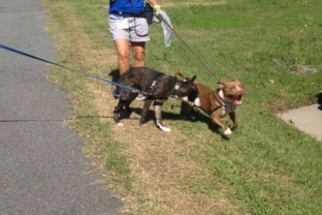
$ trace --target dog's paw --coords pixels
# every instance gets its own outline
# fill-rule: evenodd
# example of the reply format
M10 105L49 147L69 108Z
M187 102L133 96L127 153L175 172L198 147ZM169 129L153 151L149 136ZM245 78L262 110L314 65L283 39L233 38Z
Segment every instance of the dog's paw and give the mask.
M161 129L161 130L166 132L170 132L171 130L171 129L163 126L159 128Z
M225 133L223 134L227 136L232 134L232 132L230 128L228 128L223 132Z
M116 125L122 127L120 126L124 126L124 124L120 122L116 123Z
M172 131L171 130L171 129L160 124L156 125L159 126L157 127L163 131L168 132Z

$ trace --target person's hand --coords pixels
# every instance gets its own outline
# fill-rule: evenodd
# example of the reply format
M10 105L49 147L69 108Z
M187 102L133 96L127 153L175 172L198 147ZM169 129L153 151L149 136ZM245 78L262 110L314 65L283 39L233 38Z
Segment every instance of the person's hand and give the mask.
M161 5L154 5L153 7L154 13L155 15L159 15L161 7L159 6Z

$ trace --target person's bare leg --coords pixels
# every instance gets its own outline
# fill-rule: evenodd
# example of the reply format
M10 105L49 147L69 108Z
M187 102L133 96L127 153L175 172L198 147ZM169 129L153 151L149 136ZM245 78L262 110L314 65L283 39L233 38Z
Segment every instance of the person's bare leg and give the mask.
M121 75L127 71L130 68L129 63L129 43L127 39L116 39L118 40L114 40L114 43L118 58L118 68L120 75Z
M137 67L143 67L145 63L145 42L131 42L132 52L132 53L134 60L134 66Z
M134 59L134 66L137 67L143 67L145 63L145 42L131 42L132 55ZM139 100L144 100L146 97L141 94L139 94L136 99Z

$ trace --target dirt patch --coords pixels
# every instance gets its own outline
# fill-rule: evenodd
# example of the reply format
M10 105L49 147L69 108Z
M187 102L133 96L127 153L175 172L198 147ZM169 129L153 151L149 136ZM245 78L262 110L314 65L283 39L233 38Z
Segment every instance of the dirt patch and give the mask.
M277 100L270 103L270 109L275 113L283 113L288 110L288 109L284 101L280 100Z

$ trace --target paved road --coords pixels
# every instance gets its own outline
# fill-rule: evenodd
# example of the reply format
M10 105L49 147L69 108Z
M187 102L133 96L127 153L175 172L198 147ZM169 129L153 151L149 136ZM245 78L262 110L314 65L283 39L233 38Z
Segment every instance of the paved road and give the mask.
M73 215L116 214L120 206L120 201L114 198L101 186L93 183L99 179L98 173L93 172L88 164L89 162L81 152L82 143L72 131L62 126L62 121L67 118L68 105L58 87L46 81L46 72L48 72L49 66L37 61L5 51L0 48L0 215ZM44 33L45 17L39 0L0 0L0 43L50 60L56 60L52 50L53 42L49 36Z

